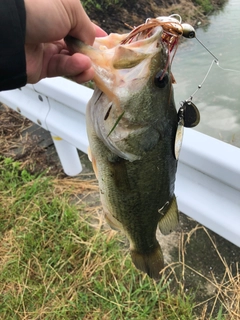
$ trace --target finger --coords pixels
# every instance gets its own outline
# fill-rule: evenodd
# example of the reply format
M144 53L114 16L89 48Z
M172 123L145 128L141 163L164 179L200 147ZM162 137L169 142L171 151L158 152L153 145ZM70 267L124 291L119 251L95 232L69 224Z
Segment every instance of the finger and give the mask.
M67 76L73 78L73 77L77 77L77 79L87 79L86 81L93 79L94 73L91 67L91 63L90 59L86 56L82 54L78 53L77 53L71 56L63 54L58 54L53 56L50 60L48 64L46 75L48 77L63 76ZM81 76L84 72L85 74Z
M80 84L83 83L87 82L93 79L94 75L94 70L91 68L87 70L76 76L74 76L70 77L70 79Z
M95 24L93 24L95 29L95 36L98 37L104 37L108 35L105 31Z
M85 43L91 45L93 44L95 37L95 28L93 24L83 8L81 3L79 0L78 4L79 8L78 12L76 12L76 7L71 8L74 10L72 13L72 26L74 25L76 26L72 28L69 33L72 36L79 39Z

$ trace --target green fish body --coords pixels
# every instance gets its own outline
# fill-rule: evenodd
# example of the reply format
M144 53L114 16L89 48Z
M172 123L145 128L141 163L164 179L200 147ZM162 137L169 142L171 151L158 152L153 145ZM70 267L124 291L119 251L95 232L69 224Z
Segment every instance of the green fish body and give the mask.
M158 225L162 234L168 234L178 225L178 212L174 189L177 166L174 149L178 118L174 102L171 71L168 63L169 53L166 44L161 41L163 29L159 26L153 30L149 36L139 37L129 43L123 44L126 35L117 35L112 34L107 37L98 39L92 48L78 41L71 38L66 39L66 43L73 52L79 51L90 56L95 73L96 88L87 108L86 118L90 149L90 158L99 183L100 196L106 220L112 228L122 230L129 240L132 260L136 267L155 279L160 279L160 272L164 266L163 252L156 238L156 232Z

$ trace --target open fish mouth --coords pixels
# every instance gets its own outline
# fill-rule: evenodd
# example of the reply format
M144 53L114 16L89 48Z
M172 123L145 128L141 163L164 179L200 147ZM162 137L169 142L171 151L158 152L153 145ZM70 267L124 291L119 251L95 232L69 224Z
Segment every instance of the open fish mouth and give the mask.
M105 76L103 70L104 68L108 74L108 76L111 80L111 74L116 72L113 70L129 69L135 67L144 60L160 51L163 46L166 47L165 54L169 50L162 40L162 36L164 31L161 25L154 25L149 23L145 23L135 28L128 34L119 35L114 33L102 38L96 38L95 42L93 46L98 52L88 50L86 53L91 59L92 63L97 75L101 77L102 81L104 81ZM98 79L94 79L97 85L98 83Z
M113 88L116 94L117 89L130 82L134 79L145 79L149 77L149 69L152 58L156 55L165 62L164 70L161 76L163 76L168 67L171 63L174 57L179 39L183 33L181 21L172 16L167 17L160 17L152 19L147 19L146 22L134 28L130 33L121 35L112 33L106 37L96 38L95 42L93 46L96 51L85 48L85 53L91 58L93 67L95 70L95 82L98 88L110 97L112 96ZM123 92L120 93L122 97ZM173 77L173 83L175 82Z
M145 40L148 42L151 41L151 38L159 34L159 27L163 28L160 36L163 43L165 43L170 52L171 52L176 45L180 36L183 35L183 28L181 22L181 16L174 15L167 17L160 17L152 19L148 18L145 23L140 25L132 30L129 34L120 44L129 44ZM174 18L176 16L178 17L178 19Z
M128 34L119 34L113 33L105 37L96 38L93 47L87 45L69 36L64 39L71 53L80 52L87 55L91 59L95 74L94 82L99 89L110 97L114 88L122 87L128 81L138 78L147 78L148 74L147 70L153 56L158 54L158 57L165 61L165 71L171 63L176 51L179 38L183 33L183 28L181 24L181 17L179 20L178 15L173 15L168 17L148 18L146 22L136 27ZM138 70L134 70L130 73L126 73L126 69L134 68L139 65ZM123 74L120 70L125 70Z

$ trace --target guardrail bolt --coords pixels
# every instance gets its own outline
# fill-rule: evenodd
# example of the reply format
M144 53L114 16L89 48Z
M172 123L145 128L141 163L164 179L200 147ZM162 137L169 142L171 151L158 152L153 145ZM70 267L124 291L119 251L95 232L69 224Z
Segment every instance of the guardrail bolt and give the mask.
M42 101L43 101L43 99L41 95L38 95L39 100Z

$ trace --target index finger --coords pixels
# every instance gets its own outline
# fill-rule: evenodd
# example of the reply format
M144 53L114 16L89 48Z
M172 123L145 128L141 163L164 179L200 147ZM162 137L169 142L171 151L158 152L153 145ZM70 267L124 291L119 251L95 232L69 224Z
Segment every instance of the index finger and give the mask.
M78 39L87 44L92 45L94 41L96 35L96 31L94 25L91 21L90 19L83 8L82 5L79 0L78 0L79 6L77 12L75 7L72 8L73 12L71 12L72 16L72 26L73 26L69 33L69 35L70 35Z

